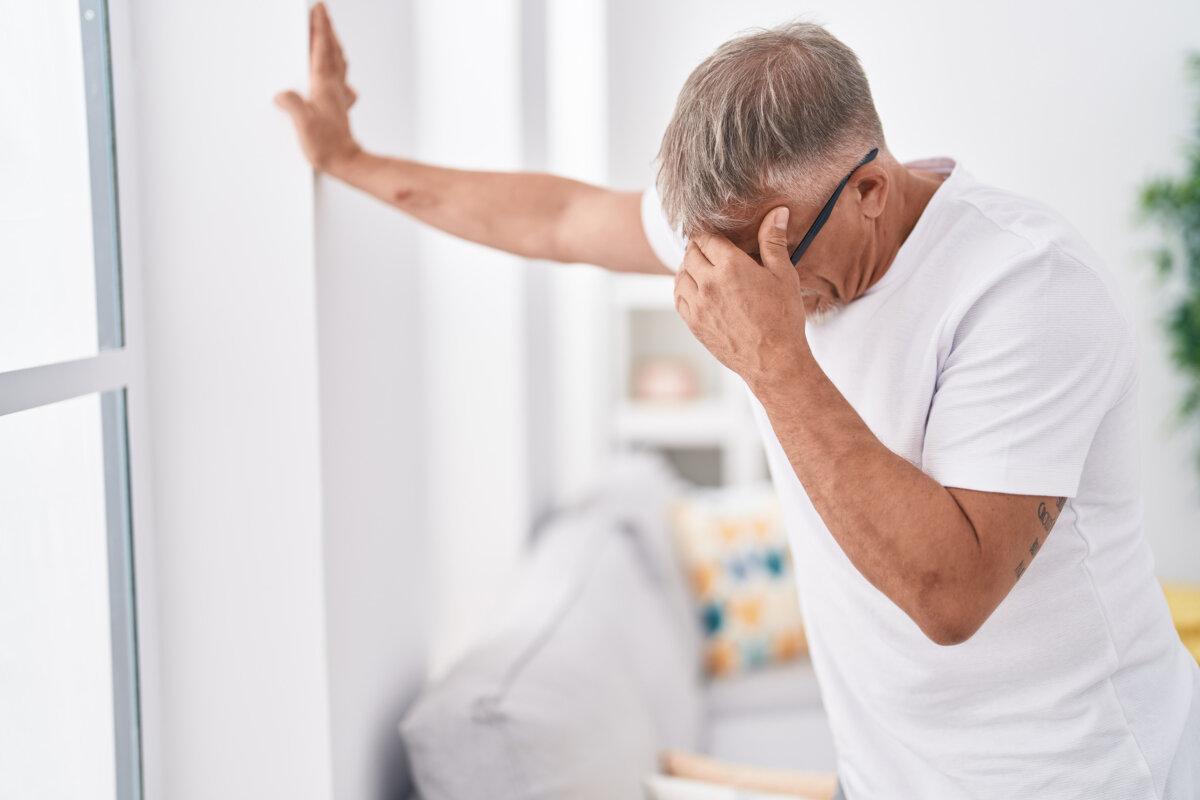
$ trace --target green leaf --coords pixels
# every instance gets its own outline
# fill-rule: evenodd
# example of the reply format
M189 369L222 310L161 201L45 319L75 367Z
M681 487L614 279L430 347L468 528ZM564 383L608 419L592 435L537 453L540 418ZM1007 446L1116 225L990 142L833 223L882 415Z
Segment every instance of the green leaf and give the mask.
M1164 279L1171 274L1174 264L1174 256L1171 250L1165 247L1161 247L1153 251L1151 258L1157 275L1160 279Z
M1186 379L1186 387L1179 406L1180 422L1189 421L1200 425L1200 102L1196 102L1192 140L1183 148L1184 166L1178 175L1160 176L1147 180L1139 189L1137 206L1142 222L1155 222L1164 236L1162 243L1147 254L1159 278L1178 274L1182 279L1182 296L1177 299L1164 320L1164 329L1169 340L1172 361ZM1200 51L1189 55L1186 63L1187 77L1200 90ZM1178 292L1180 287L1172 283L1169 291ZM1200 451L1196 460L1200 467Z

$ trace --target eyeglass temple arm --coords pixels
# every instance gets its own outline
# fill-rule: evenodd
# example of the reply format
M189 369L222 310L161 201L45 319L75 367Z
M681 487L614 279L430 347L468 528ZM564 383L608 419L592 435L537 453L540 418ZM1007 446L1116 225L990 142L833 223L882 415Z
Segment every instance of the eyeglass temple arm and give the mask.
M803 239L795 249L791 258L794 266L797 262L830 216L838 198L855 171L874 159L879 152L878 148L873 148L840 182L835 190L820 212Z

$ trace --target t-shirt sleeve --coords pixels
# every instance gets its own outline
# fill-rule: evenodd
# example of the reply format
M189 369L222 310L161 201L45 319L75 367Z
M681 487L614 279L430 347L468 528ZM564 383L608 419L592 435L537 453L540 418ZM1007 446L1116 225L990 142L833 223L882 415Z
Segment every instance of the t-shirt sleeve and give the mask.
M652 185L643 192L641 200L641 217L644 233L651 248L662 263L672 271L677 271L683 259L686 248L686 241L681 232L670 225L664 212L656 187Z
M921 467L942 485L986 491L1045 496L1075 497L1087 455L1102 419L1133 384L1136 345L1131 327L1104 279L1096 272L1058 249L1044 248L1008 266L960 311L957 323L943 331L938 375L926 428Z

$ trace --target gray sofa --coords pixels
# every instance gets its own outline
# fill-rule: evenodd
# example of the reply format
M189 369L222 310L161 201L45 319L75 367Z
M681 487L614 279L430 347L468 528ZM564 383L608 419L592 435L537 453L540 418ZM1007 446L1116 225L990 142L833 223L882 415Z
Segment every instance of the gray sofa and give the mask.
M669 537L665 511L669 500L685 488L657 457L641 454L618 457L592 500L554 516L535 539L521 578L490 636L475 647L439 681L425 688L401 721L400 730L418 797L428 800L570 798L604 800L642 797L642 779L656 770L658 754L665 748L681 748L764 766L833 770L833 753L812 670L807 661L707 682L701 671L701 635Z

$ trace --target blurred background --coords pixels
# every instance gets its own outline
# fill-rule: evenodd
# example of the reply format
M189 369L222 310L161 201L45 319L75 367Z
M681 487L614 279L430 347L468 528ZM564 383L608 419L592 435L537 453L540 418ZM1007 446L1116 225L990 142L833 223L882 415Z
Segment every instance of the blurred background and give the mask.
M695 343L672 309L671 278L610 276L594 268L530 262L450 239L309 170L272 95L307 84L307 5L301 0L187 3L180 0L0 0L0 561L0 797L376 797L403 792L411 769L396 752L396 724L422 688L443 679L489 633L518 588L532 533L615 484L613 453L652 451L689 487L760 488L766 467L738 384ZM1200 47L1200 6L1191 0L976 4L949 1L630 0L331 0L359 99L352 122L366 149L462 168L545 170L631 190L651 183L658 140L685 75L716 46L739 30L800 18L822 23L857 51L870 78L891 151L902 160L948 154L979 179L1040 199L1063 213L1107 260L1139 325L1145 533L1164 581L1200 583L1200 442L1195 421L1177 413L1195 380L1175 362L1163 321L1193 288L1182 269L1159 278L1154 253L1164 246L1183 257L1177 231L1146 221L1140 207L1147 182L1196 170L1197 96L1185 63Z

